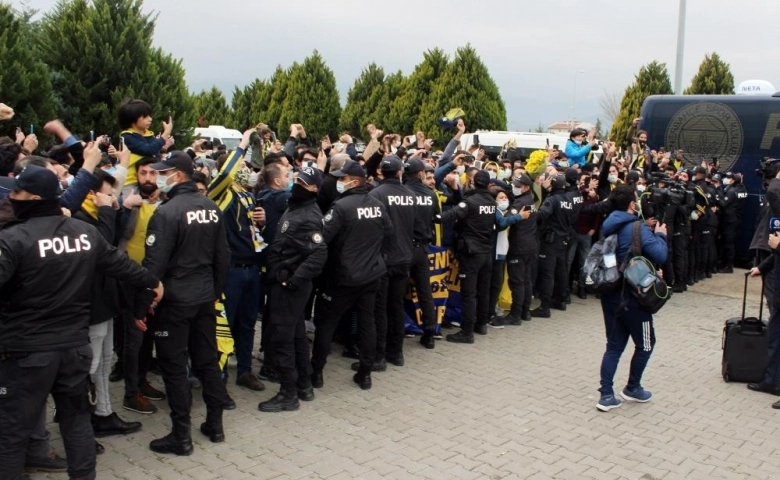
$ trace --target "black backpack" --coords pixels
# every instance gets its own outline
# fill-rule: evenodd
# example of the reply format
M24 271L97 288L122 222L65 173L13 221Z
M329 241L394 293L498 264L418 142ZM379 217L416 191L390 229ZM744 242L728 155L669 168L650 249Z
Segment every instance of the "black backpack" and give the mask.
M607 294L615 291L622 286L622 276L620 266L617 265L616 254L618 242L618 234L613 234L598 241L592 246L585 261L582 271L581 281L588 293L595 294Z
M653 314L660 310L671 296L671 290L663 279L657 272L651 261L641 255L641 222L637 221L633 226L632 237L632 245L627 255L627 259L624 263L623 276L632 294L644 311Z

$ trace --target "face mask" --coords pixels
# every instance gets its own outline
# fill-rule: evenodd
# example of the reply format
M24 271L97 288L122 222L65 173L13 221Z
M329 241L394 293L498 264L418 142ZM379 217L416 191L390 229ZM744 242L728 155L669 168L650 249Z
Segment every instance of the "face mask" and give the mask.
M513 185L512 190L512 192L515 197L521 196L523 192L522 191L519 187L514 187Z
M638 185L637 184L636 188L639 193L641 193L645 192L646 188L646 185L640 185L642 184Z
M511 177L512 173L512 171L508 169L506 169L501 171L500 176L501 179L506 179Z
M286 191L291 191L292 188L294 184L294 179L292 175L289 175L289 178L288 183L286 189Z
M490 179L496 179L497 177L496 173L494 171L490 170L488 172Z
M252 185L250 179L251 174L250 173L250 169L242 168L236 171L236 182L243 187L246 188L250 187Z
M112 167L108 169L107 168L106 173L112 176L114 176L115 175L117 170L115 167Z
M156 182L157 184L158 189L163 193L167 193L172 189L174 185L168 185L167 181L169 177L158 174Z
M337 181L336 186L336 188L339 194L343 194L347 189L347 185L348 185L354 182L353 181L347 182Z
M574 139L576 140L573 140L575 144L580 145L582 145L584 141L585 140Z
M291 199L296 200L304 201L309 199L317 197L317 192L311 192L299 184L294 184L291 191Z
M498 208L503 211L509 208L509 202L507 201L502 201L497 204Z
M456 170L458 174L462 174L465 173L466 168L465 165L461 165L456 168Z
M608 182L612 184L616 183L618 179L618 176L616 175L608 175Z
M722 182L724 186L728 186L732 184L732 180L728 178L724 179L723 182Z
M563 167L567 167L569 166L569 162L566 160L560 160L557 162L559 166Z

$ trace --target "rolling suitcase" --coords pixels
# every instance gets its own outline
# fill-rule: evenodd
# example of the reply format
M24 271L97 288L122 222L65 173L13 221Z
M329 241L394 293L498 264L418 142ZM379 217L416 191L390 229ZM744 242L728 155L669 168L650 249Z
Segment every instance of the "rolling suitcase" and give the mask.
M741 317L732 318L727 320L723 331L722 344L722 375L725 382L736 382L759 383L763 378L768 359L767 348L768 344L767 323L763 321L763 282L761 293L761 301L758 318L754 317L745 317L748 275L746 273Z

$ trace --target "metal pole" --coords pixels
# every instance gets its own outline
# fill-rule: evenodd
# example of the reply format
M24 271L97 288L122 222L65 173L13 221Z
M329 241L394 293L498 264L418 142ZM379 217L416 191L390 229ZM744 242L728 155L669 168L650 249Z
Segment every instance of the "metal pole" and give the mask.
M678 30L677 43L677 50L674 85L674 93L677 95L682 95L682 76L684 49L685 31L686 9L687 0L680 0L679 5Z

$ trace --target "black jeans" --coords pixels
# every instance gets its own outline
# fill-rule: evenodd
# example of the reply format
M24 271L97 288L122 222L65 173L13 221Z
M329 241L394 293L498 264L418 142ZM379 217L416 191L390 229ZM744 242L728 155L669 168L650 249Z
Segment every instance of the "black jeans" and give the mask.
M529 255L512 256L507 258L507 269L509 286L512 293L512 304L510 314L518 317L525 311L529 311L531 302L533 286L532 281L532 267L536 254L527 254Z
M567 260L566 256L567 252L566 243L560 239L550 243L543 242L540 247L539 256L539 283L538 288L543 307L549 307L551 302L561 303L565 301L568 284Z
M345 286L329 285L324 287L315 304L315 316L314 320L316 328L311 363L314 372L321 372L324 368L331 343L336 329L343 314L355 308L358 319L358 340L360 351L360 362L362 367L370 371L376 356L376 327L374 312L377 292L379 285L379 278L367 284L358 286Z
M459 254L459 276L461 288L462 306L462 316L461 329L467 333L473 333L475 324L484 325L488 323L490 306L489 302L491 269L493 256L492 252L473 254L463 253Z
M675 233L672 239L672 258L674 273L674 283L677 285L685 285L687 280L688 268L688 235L681 233Z
M68 473L71 478L95 479L95 440L91 424L91 414L93 409L88 396L88 377L92 359L92 348L87 345L62 350L13 355L7 354L0 358L0 479L13 479L22 474L28 440L38 424L49 393L53 396L58 412L59 426L65 448L68 466Z
M268 349L272 352L273 366L279 374L282 391L289 393L294 392L296 388L305 389L311 385L310 376L312 372L309 359L309 346L305 328L304 312L312 286L310 281L292 290L275 282L270 287L266 305L271 314L268 318L264 317L268 330Z
M735 223L725 223L720 226L722 250L722 252L724 267L733 267L735 255L735 249L736 233L739 226Z
M123 351L122 359L125 382L125 398L130 398L139 392L139 386L147 381L147 374L151 363L154 343L152 328L144 332L137 328L132 313L124 310L121 314L123 322ZM154 316L147 314L147 325L154 324Z
M430 261L427 246L420 244L416 244L414 248L412 260L410 267L410 278L414 281L414 285L421 311L421 318L423 325L426 330L434 330L437 324L436 311L433 299L430 282Z
M408 287L409 271L409 264L387 266L387 272L380 280L376 296L374 313L376 326L376 355L375 360L379 361L387 356L396 357L402 354L405 326L404 298Z
M216 344L216 323L214 301L192 306L166 304L164 300L159 307L155 321L152 326L159 365L162 372L171 411L170 415L174 425L174 430L178 426L190 426L190 413L192 401L191 389L187 370L189 357L193 374L201 381L203 399L209 412L213 412L221 418L222 407L228 402L227 390L221 380L221 374L218 363L219 355Z

